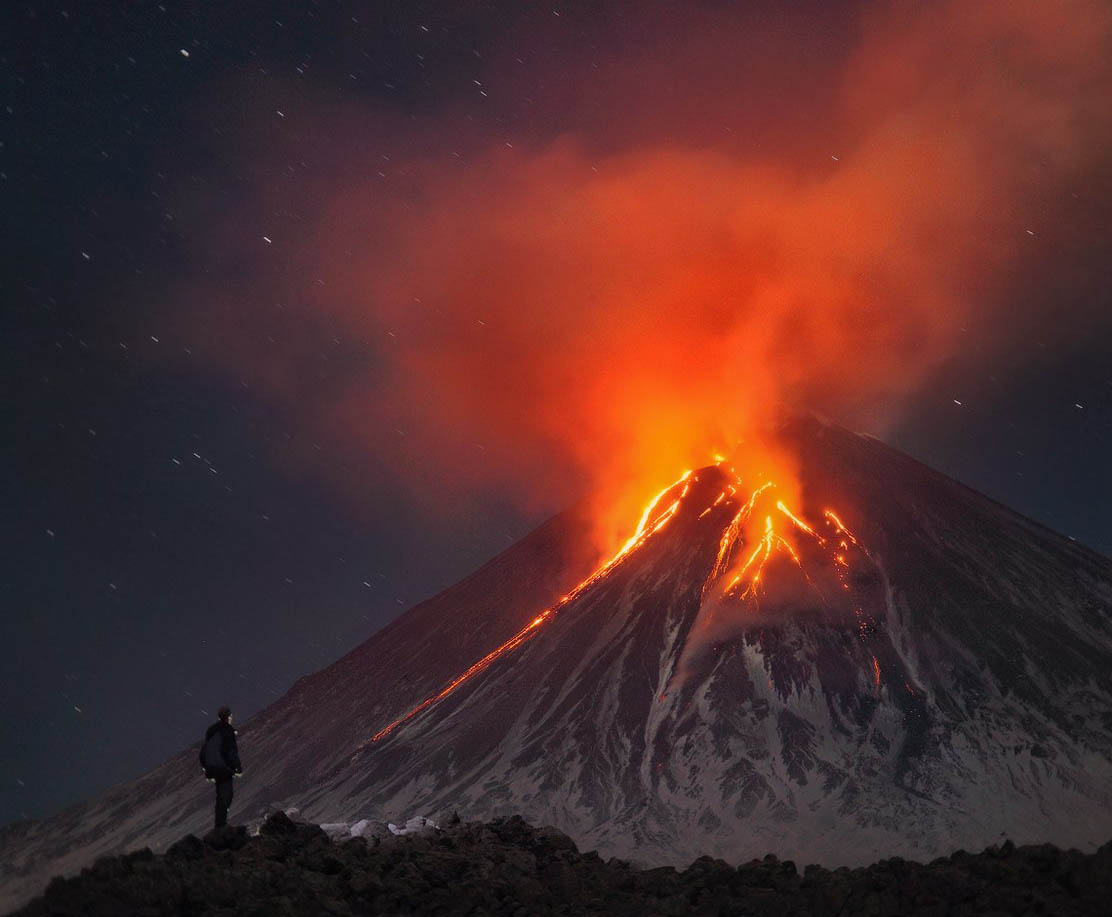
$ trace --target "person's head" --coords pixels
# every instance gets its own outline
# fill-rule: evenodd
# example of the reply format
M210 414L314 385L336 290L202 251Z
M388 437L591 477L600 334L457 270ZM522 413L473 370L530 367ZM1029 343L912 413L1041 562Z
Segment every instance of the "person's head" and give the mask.
M230 723L232 718L232 713L231 708L225 705L220 707L218 711L218 716L221 721L225 723Z

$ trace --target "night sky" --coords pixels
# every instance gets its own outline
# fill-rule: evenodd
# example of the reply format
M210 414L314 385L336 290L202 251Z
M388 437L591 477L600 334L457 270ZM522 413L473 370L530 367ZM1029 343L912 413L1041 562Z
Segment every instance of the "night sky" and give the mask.
M198 739L223 702L242 720L424 598L451 584L579 496L604 488L617 513L716 445L733 448L779 406L804 407L881 439L1098 551L1112 554L1112 251L1111 17L1105 2L895 5L745 3L168 3L10 4L0 31L0 163L2 410L0 822L42 815L151 768Z

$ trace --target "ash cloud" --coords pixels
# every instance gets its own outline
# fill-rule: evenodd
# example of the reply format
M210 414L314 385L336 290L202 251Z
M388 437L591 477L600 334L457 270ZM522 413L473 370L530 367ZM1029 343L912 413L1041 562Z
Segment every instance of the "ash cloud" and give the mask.
M1078 233L1073 190L1106 167L1112 91L1112 15L1106 3L893 3L848 17L667 8L578 24L570 38L541 17L525 14L480 58L472 84L420 113L345 103L289 86L237 88L267 108L273 96L286 99L284 118L260 118L237 135L247 188L237 205L194 197L187 208L204 231L201 257L213 266L180 319L213 369L245 377L291 407L317 439L339 445L441 510L445 498L498 486L530 509L556 509L587 487L604 494L600 541L612 541L637 518L642 501L681 470L753 441L781 408L806 408L879 432L930 374L968 349L1025 352L1025 331L1055 304L1020 308L1015 293L1033 248L1063 225ZM1058 315L1064 336L1081 334L1103 315ZM343 483L358 487L358 458Z

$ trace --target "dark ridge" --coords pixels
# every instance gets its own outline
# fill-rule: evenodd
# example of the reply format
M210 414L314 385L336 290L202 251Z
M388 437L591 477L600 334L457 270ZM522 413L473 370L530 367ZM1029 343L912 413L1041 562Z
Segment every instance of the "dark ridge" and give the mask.
M619 859L602 860L596 852L580 853L572 840L553 828L534 828L517 816L482 823L453 823L416 834L361 837L335 842L320 828L278 814L268 817L255 837L244 827L224 828L201 839L188 834L159 857L147 849L121 856L101 858L75 878L54 878L44 894L16 913L22 917L128 915L476 914L739 915L926 915L976 913L1082 915L1106 914L1112 895L1112 841L1091 855L1046 845L1018 847L1008 842L975 855L961 851L926 865L894 858L856 869L807 866L801 876L793 863L770 856L737 867L703 856L682 872L669 867L641 870Z

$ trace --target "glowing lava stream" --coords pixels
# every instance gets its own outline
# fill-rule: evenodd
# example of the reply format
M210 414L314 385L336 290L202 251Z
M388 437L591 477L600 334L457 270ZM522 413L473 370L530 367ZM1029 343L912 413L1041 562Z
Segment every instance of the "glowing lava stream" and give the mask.
M662 528L675 514L689 490L691 471L687 471L678 480L664 488L647 506L634 533L613 557L553 605L545 609L509 639L473 664L444 687L372 736L371 742L375 743L388 736L405 723L452 693L461 685L486 669L497 659L514 650L532 638L539 629L585 590L601 580L623 560ZM775 551L782 550L789 555L814 587L794 547L773 525L773 514L765 516L764 533L743 565L723 591L724 595L735 598L756 600L763 569ZM730 521L720 541L717 557L703 589L704 595L718 579L726 573L733 547L744 541L743 527L751 515L759 498L776 484L769 481L756 488ZM849 567L844 554L850 544L868 554L833 511L824 512L825 522L835 530L841 552L834 558L843 590L851 590L846 573ZM781 500L774 507L799 530L825 546L828 541L810 525L791 512ZM698 518L702 519L709 511L724 501L730 501L737 491L733 484L728 484L721 494ZM663 498L681 484L685 485L678 497L664 509L656 512ZM859 622L859 631L863 637L868 633L868 621L858 605L853 608ZM880 668L875 656L873 660L878 688L880 681Z
M747 584L738 594L738 598L747 598L759 585L762 571L773 551L779 548L785 550L802 571L802 564L795 550L787 540L774 531L771 514L766 519L764 534L757 546L743 565L742 568L725 589L725 594L730 595L736 586L744 579L751 568L757 562L757 569Z
M809 582L811 582L796 551L787 539L775 531L771 515L766 515L763 533L755 548L723 591L724 595L745 599L756 594L764 567L776 550L783 550L795 562ZM772 482L766 482L756 489L728 526L721 540L717 559L704 587L704 594L725 571L731 550L738 542L742 533L742 526L752 514L756 501L765 492L776 485ZM817 540L820 545L826 545L826 540L815 529L790 511L783 501L778 500L775 505L776 509L793 523L798 529ZM736 592L733 591L746 579L745 586ZM746 580L747 576L755 565L756 571Z
M462 684L489 667L496 659L513 650L531 638L542 625L553 618L559 610L573 600L586 589L603 578L628 555L664 526L674 515L690 486L686 483L692 472L687 470L678 480L664 488L647 506L633 535L612 558L558 601L535 617L521 630L504 643L476 662L442 689L372 736L371 743L377 742L417 715L453 692ZM685 485L678 498L659 514L653 515L662 498L681 483Z
M781 550L789 556L815 591L823 595L805 569L797 551L787 539L776 531L771 513L766 515L763 531L753 550L722 591L721 596L759 604L759 592L765 566L776 551ZM837 542L837 546L831 549L838 580L844 592L852 592L848 574L850 569L846 554L851 544L871 559L871 555L833 511L824 510L824 523L834 529L834 536L824 537L813 527L790 510L783 501L777 500L774 507L801 532L811 537L820 547L827 548L829 539ZM768 481L754 491L746 503L731 520L720 542L717 558L703 587L704 597L726 572L734 546L744 542L743 526L752 514L759 496L776 485ZM852 602L852 609L858 624L858 633L863 640L870 635L873 623L858 602ZM871 659L876 689L880 690L882 678L881 665L874 654ZM713 618L715 607L712 603L708 619Z

